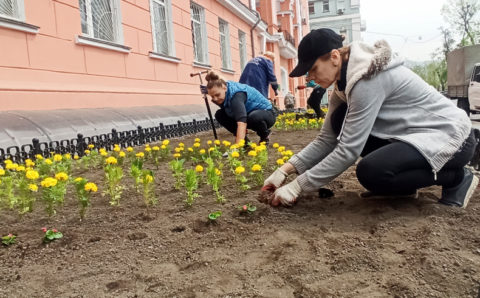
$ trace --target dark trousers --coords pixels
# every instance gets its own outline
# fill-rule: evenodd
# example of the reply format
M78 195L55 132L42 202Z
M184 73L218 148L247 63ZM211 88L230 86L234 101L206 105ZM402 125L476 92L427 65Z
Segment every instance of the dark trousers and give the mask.
M464 174L463 167L470 161L473 156L476 145L476 141L472 130L470 135L459 150L454 155L436 175L436 181L431 166L418 150L409 144L399 141L392 142L372 136L369 137L365 146L361 154L363 158L358 164L356 170L357 177L360 183L367 189L375 193L388 195L393 194L399 195L404 194L411 194L417 189L434 185L439 185L445 187L451 187L456 185L462 181ZM332 114L332 127L337 134L339 133L346 113L346 104L338 107Z
M312 91L312 92L307 100L307 104L314 110L317 116L317 118L324 118L326 114L322 111L320 107L323 96L326 91L324 88L318 87Z
M270 129L274 124L276 120L276 116L272 110L254 110L247 115L247 129L251 129L257 133L261 139L267 138L270 133ZM215 117L218 122L230 132L235 136L237 132L237 123L234 118L228 116L224 109L220 109L215 113Z

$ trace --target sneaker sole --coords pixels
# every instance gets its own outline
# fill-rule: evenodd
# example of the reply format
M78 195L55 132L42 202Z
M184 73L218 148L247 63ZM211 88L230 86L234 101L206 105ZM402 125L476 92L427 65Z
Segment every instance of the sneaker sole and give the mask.
M461 208L465 209L466 208L468 204L470 199L478 185L479 181L479 178L474 175L472 181L472 182L467 192L464 202L463 206Z

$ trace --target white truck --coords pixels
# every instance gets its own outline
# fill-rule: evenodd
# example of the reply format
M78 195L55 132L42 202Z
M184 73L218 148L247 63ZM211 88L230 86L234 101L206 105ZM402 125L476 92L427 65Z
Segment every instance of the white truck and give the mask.
M447 94L449 98L457 100L457 105L466 111L469 116L470 112L475 113L480 113L480 45L474 45L472 46L468 46L457 49L447 54L447 83L448 87Z

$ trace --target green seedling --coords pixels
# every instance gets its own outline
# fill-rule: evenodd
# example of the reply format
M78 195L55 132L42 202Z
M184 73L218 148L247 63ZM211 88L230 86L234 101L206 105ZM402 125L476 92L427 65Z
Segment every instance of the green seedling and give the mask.
M3 236L2 239L2 244L8 246L14 244L15 244L16 240L16 236L10 233L10 234L6 235L8 236Z
M239 206L238 209L243 213L252 213L256 211L257 210L256 206L253 205L249 203L246 204L242 206Z
M48 243L53 241L57 239L59 239L63 237L63 234L56 229L48 229L47 231L47 228L43 227L42 230L45 234L43 240L44 243Z
M216 222L217 219L222 215L222 211L217 211L210 213L208 216L209 221L212 222Z

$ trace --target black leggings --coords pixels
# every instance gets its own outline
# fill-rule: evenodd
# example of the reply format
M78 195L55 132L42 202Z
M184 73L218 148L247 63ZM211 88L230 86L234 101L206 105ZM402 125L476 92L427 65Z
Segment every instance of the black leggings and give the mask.
M254 110L247 115L247 128L252 130L256 132L261 139L267 138L270 132L270 129L274 124L276 120L276 116L272 110ZM237 122L232 118L227 115L224 109L220 109L215 113L215 117L218 122L230 132L236 136L237 130Z
M434 185L438 185L449 188L456 185L462 181L464 174L463 167L470 161L473 156L476 145L473 129L469 136L462 146L437 174L437 179L435 180L434 174L430 165L418 150L409 144L399 141L392 142L372 136L369 137L365 146L361 154L363 158L358 164L356 170L356 174L359 181L365 188L373 192L386 195L391 194L399 195L404 194L410 194L421 188ZM331 120L333 130L338 134L340 131L345 115L347 106L345 104L338 107L332 114Z

